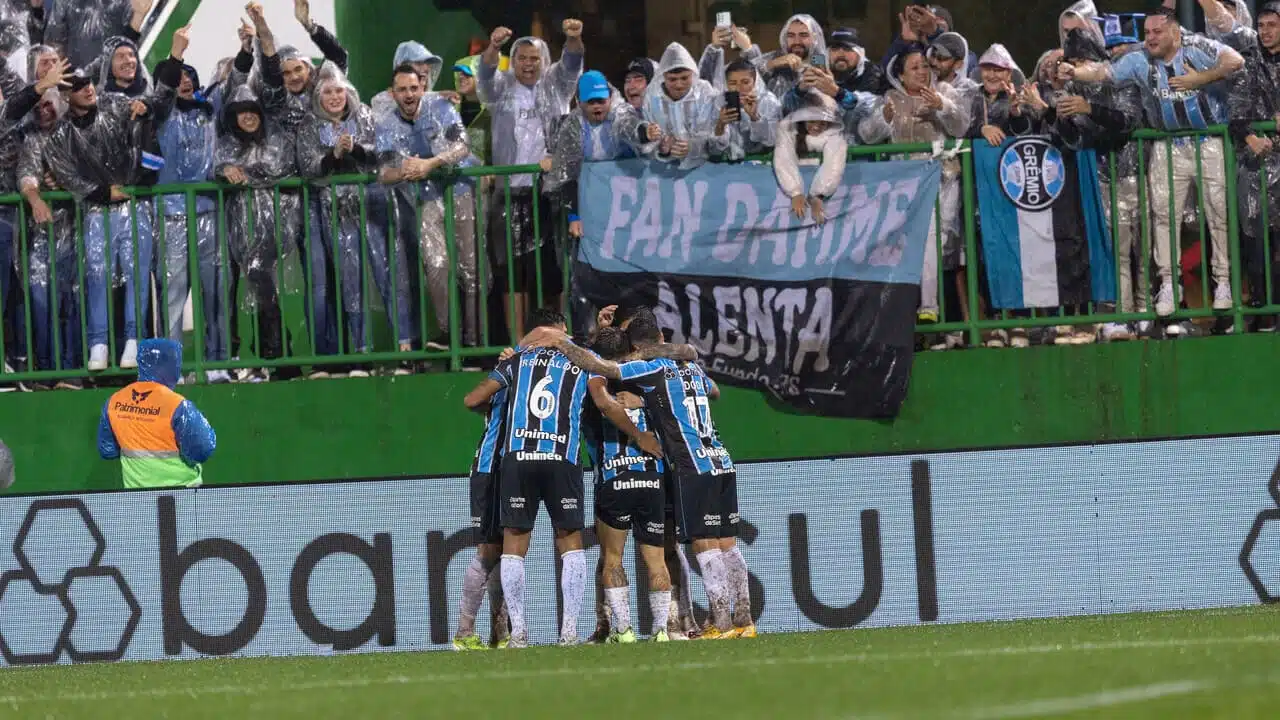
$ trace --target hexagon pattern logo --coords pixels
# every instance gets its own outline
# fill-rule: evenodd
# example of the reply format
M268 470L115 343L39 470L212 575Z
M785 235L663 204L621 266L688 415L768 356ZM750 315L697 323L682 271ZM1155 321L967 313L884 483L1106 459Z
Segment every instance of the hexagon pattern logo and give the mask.
M8 665L54 664L65 654L73 662L110 661L122 659L141 619L141 607L119 568L100 564L106 550L106 540L85 504L79 499L41 499L32 502L14 539L13 552L19 567L0 574L0 653Z
M1262 511L1258 514L1242 548L1239 559L1244 574L1263 603L1280 603L1280 462L1278 462L1268 484L1268 490L1276 506Z

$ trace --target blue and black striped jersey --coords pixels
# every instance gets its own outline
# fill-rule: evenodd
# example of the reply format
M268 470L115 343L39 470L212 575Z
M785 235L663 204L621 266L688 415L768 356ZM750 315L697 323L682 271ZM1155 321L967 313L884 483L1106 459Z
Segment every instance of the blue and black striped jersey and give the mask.
M581 421L588 391L587 384L588 374L555 349L541 348L523 351L499 364L489 376L509 390L507 401L506 439L503 444L504 461L513 458L517 461L560 460L578 464L581 445Z
M650 456L634 445L633 441L610 421L593 404L584 420L588 443L587 449L596 473L596 482L610 481L623 472L663 473L664 469L663 461ZM643 410L629 409L626 413L640 431L645 432L652 429Z
M733 470L734 466L727 451L720 442L710 412L711 381L697 364L660 359L628 362L620 365L622 381L641 390L646 400L646 409L659 434L667 463L677 472L691 474L719 474Z
M485 418L485 431L477 448L471 471L473 473L496 473L500 459L506 421L506 400L509 390L503 386L492 396Z

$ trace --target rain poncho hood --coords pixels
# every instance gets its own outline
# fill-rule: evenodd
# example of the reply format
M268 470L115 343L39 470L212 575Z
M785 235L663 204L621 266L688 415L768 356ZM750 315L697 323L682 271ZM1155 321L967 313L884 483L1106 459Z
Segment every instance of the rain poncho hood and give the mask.
M1021 74L1021 71L1009 52L1002 44L996 43L991 46L983 53L978 62L978 66L988 65L1008 70L1013 73Z
M671 43L664 52L659 62L658 73L646 90L643 114L646 121L658 124L665 134L671 134L688 142L690 146L689 154L681 162L681 167L687 169L700 165L706 160L706 144L713 131L718 110L716 89L708 82L698 77L698 70L689 51L679 43ZM665 88L665 73L689 69L695 76L687 93L680 100L671 99Z
M790 17L780 30L779 41L779 53L784 54L789 52L786 40L788 28L794 23L799 22L804 24L808 27L813 38L813 43L809 56L820 55L827 58L827 48L825 36L821 26L810 14L797 14Z
M393 69L405 63L429 63L430 71L427 84L427 91L433 90L442 72L443 60L418 41L407 41L401 43L397 48L394 55Z
M779 124L777 145L774 156L775 175L784 194L789 197L825 198L834 194L844 174L847 152L847 143L840 121L840 114L834 100L824 94L817 94L804 106L792 113ZM805 132L801 141L808 152L822 152L823 157L820 168L806 191L799 169L800 162L797 153L798 135ZM817 121L832 123L823 132L813 135L801 130L798 123Z
M98 69L98 80L96 84L99 92L120 92L133 98L146 92L151 86L151 76L141 58L138 46L126 37L116 36L107 39L103 45L103 51L100 61L101 65ZM133 81L127 86L119 85L113 73L113 60L114 54L120 47L126 47L132 51L137 63L137 69Z
M1093 0L1078 0L1061 13L1058 24L1060 43L1065 42L1066 34L1062 27L1062 21L1068 17L1075 17L1084 21L1085 29L1090 35L1095 36L1099 43L1105 44L1102 29L1098 23L1099 14Z
M906 92L901 80L901 76L905 69L905 63L911 54L922 54L927 58L927 51L921 46L915 46L904 52L891 57L887 65L888 70L887 79L890 85L898 91ZM939 82L935 73L930 70L930 86L936 88Z
M1083 32L1077 29L1072 29L1067 35L1063 44L1063 58L1073 60L1083 60L1093 62L1106 62L1110 59L1109 54L1104 46L1098 43L1096 37L1089 33Z
M656 78L670 72L681 70L689 70L696 74L698 69L690 52L681 44L677 42L673 42L665 49L658 66Z
M527 153L538 146L537 131L518 116L524 111L520 105L528 99L527 95L521 95L523 86L512 70L504 71L481 62L477 74L478 99L488 106L492 120L492 163L500 165L516 164L533 158L520 158L521 151ZM547 44L538 38L524 37L514 42L511 52L513 58L521 46L531 45L538 49L542 62L542 72L534 86L523 91L532 90L533 111L540 126L543 149L553 135L559 119L568 112L577 88L577 81L582 72L583 54L565 51L559 61L553 64ZM512 181L519 187L529 182L528 176L517 176Z
M167 339L146 339L139 342L137 351L138 373L138 381L159 383L171 389L176 387L182 375L182 347L178 342Z
M528 45L535 47L538 51L541 59L541 74L539 77L539 82L545 77L552 64L551 53L548 45L540 38L530 36L526 36L516 40L511 47L510 56L514 59L520 47ZM513 80L519 81L513 74ZM575 79L575 89L576 87L576 77Z
M237 124L236 117L240 112L256 112L262 119L257 135L264 135L266 127L266 116L263 104L257 95L246 85L241 85L236 87L224 106L223 111L224 115L223 119L225 126L233 133L238 135L242 132Z
M322 91L327 87L335 84L341 86L347 95L347 102L343 114L343 118L360 108L361 103L358 91L350 82L345 74L335 64L327 63L317 71L317 76L312 96L312 109L317 118L329 120L329 116L322 103Z

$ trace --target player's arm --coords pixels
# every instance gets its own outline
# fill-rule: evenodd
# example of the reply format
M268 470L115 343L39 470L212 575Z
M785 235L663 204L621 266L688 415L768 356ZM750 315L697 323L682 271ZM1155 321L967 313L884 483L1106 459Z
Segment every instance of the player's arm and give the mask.
M464 398L464 403L468 409L475 411L480 411L488 405L493 396L504 386L491 376L482 381L471 391Z
M633 440L641 450L654 457L662 458L661 446L653 433L640 431L628 415L622 404L607 391L607 380L603 377L598 376L588 379L588 388L593 401L602 414L616 427Z
M622 380L621 372L618 364L601 358L594 353L573 343L571 339L563 337L554 344L555 348L564 355L575 365L591 373L602 376L610 380Z
M639 350L637 356L641 360L667 359L692 362L697 360L699 356L696 348L687 344L658 344L648 346Z
M709 378L704 378L707 386L707 394L709 399L713 401L718 401L720 397L720 390L716 382Z

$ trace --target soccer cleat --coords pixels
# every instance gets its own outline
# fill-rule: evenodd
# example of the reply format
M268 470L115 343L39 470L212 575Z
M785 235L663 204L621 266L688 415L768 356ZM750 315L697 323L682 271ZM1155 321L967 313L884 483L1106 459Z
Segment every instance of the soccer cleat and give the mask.
M712 640L733 639L737 637L737 633L733 630L721 631L712 624L702 631L698 638L701 640Z
M507 640L507 643L504 648L500 640L499 646L505 649L524 649L528 647L527 635L516 635L512 634Z
M504 637L498 640L494 646L497 649L503 650L508 648L510 643L510 636Z
M478 636L473 634L465 636L455 637L452 642L453 649L460 652L471 651L482 651L490 649L487 646Z
M660 630L651 637L650 641L653 642L665 643L666 642L671 642L671 639L668 634L666 630Z
M744 627L738 628L738 637L742 639L753 639L758 637L758 633L753 623Z
M633 644L637 642L637 638L633 628L628 628L621 632L611 632L606 642L609 644Z
M592 634L586 641L587 644L603 644L608 642L611 634L609 628L606 626L601 626L596 628Z

